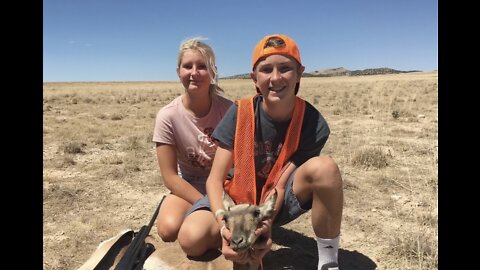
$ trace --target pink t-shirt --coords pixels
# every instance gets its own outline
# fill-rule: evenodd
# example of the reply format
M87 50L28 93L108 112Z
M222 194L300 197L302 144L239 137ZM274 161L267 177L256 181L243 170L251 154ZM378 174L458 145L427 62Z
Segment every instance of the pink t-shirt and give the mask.
M216 146L211 137L212 132L233 102L221 96L215 95L212 100L212 104L211 109L207 115L201 118L196 117L183 106L180 95L164 107L157 112L153 137L153 142L163 143L175 146L176 148L179 171L184 179L190 182L195 186L201 185L200 190L204 190L204 184L212 166L213 158L216 150Z

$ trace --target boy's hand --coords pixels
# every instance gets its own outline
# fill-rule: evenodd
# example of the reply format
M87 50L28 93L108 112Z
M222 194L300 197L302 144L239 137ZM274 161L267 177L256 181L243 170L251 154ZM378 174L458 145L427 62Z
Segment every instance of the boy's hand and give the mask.
M257 261L262 259L270 250L273 242L272 243L271 234L271 228L273 222L271 218L266 220L262 221L262 226L256 229L255 233L258 237L256 242L255 243L249 251L251 259Z
M221 251L225 258L225 259L233 261L240 264L245 264L252 260L249 257L249 252L243 252L239 253L235 251L229 246L229 242L231 238L231 233L229 229L224 226L221 230L222 246Z
M258 237L256 242L249 250L242 252L237 252L230 248L229 243L231 237L231 233L229 229L223 226L221 230L222 240L222 249L221 251L225 258L225 259L233 261L240 264L245 264L252 261L260 261L270 250L272 245L271 232L271 226L273 220L269 219L262 222L262 226L256 229L255 233Z

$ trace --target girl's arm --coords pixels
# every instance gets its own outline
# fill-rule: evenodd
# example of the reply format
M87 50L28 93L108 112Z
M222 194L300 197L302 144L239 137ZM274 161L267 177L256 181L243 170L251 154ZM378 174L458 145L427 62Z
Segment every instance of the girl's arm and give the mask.
M156 143L156 152L161 174L163 178L164 184L173 194L187 201L192 204L203 197L201 193L189 183L183 179L178 175L176 150L172 145Z

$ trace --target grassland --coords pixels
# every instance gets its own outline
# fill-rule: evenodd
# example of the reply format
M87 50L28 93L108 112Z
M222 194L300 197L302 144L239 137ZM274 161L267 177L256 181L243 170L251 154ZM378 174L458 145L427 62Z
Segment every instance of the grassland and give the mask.
M367 269L438 269L438 73L408 73L401 74L349 77L303 78L299 95L318 108L328 122L332 132L322 154L332 156L340 166L344 181L345 202L339 258L342 270ZM43 223L44 269L76 269L87 259L99 243L126 228L139 228L149 220L162 195L167 192L158 169L154 147L151 141L155 115L159 109L184 91L179 82L106 82L102 83L43 83L43 118L44 122ZM284 239L274 245L275 252L287 257L294 254L293 243L300 241L303 245L302 254L295 254L309 263L315 261L316 248L312 241L313 234L308 213L285 227L277 236L291 235L292 240ZM225 96L232 99L249 96L255 93L251 80L221 80L219 85L226 90Z

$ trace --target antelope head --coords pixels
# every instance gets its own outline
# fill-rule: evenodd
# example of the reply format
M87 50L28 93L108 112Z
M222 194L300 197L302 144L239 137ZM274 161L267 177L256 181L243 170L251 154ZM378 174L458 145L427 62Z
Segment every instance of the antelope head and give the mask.
M236 205L229 195L225 191L223 197L223 203L225 210L224 219L225 217L226 226L232 234L230 241L230 247L236 251L244 251L248 249L257 241L257 237L255 234L255 230L261 225L262 221L272 217L274 213L274 207L277 196L277 191L275 190L273 194L260 206L249 204L240 204Z

